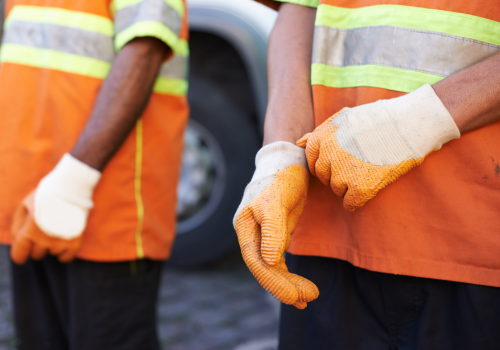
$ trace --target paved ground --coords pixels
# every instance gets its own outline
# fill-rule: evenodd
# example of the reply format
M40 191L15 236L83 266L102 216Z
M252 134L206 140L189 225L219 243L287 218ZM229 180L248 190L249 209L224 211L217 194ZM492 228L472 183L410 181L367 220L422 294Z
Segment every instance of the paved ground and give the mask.
M163 350L276 350L276 345L278 305L257 283L247 269L237 253L203 269L182 270L168 267L164 269L158 309L159 325L159 332ZM0 247L0 350L13 349L13 334L10 291L7 260L7 251L5 247Z

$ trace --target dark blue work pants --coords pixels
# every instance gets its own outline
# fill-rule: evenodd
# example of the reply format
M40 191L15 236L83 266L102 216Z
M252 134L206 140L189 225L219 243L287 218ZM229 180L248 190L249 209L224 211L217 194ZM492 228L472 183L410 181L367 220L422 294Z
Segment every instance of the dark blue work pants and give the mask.
M76 260L68 264L61 264L51 255L40 261L29 260L23 267L12 263L12 273L17 350L159 350L156 327L156 315L155 310L162 263L145 259L136 261L105 263Z
M309 279L316 284L320 292L319 299L308 304L307 309L301 310L286 305L282 307L280 330L280 350L496 350L500 349L500 288L374 272L356 267L344 261L328 258L305 256L295 256L288 253L286 261L290 271Z

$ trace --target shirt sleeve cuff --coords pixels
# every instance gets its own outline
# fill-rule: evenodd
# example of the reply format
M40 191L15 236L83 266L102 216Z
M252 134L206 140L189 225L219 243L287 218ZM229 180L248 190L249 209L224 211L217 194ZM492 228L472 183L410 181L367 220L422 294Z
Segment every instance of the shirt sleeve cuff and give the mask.
M162 41L171 48L174 54L180 54L183 49L180 44L180 35L185 13L184 4L182 0L141 0L137 1L125 0L115 0L113 4L115 5L114 12L115 46L116 51L119 52L125 44L137 37L153 37Z
M115 49L118 53L122 49L125 44L137 37L154 37L162 41L171 48L174 54L182 54L183 48L178 37L171 29L159 22L147 21L143 22L137 22L118 33L115 38Z

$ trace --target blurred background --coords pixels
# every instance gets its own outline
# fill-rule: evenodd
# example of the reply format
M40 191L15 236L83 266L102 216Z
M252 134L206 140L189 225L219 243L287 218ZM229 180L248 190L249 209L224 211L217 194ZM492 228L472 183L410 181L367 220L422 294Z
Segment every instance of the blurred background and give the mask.
M245 187L253 173L255 154L261 145L263 124L267 98L267 74L266 69L267 39L278 13L250 0L188 0L190 29L190 85L189 98L191 109L189 126L186 132L182 171L178 191L178 218L177 235L171 259L166 263L162 278L158 309L160 339L164 349L185 350L274 350L277 346L279 304L260 287L242 261L232 223L232 219ZM0 247L0 350L13 349L14 338L12 320L7 247ZM0 0L3 13L4 1Z

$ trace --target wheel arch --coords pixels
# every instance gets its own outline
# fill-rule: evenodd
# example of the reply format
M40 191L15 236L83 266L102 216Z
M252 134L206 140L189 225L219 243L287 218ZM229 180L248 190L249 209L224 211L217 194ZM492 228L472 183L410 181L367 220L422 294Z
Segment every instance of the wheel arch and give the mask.
M200 31L218 36L227 41L237 51L247 70L251 86L259 130L262 133L267 101L267 44L269 35L277 16L275 11L255 2L246 0L189 0L189 24L191 30Z

